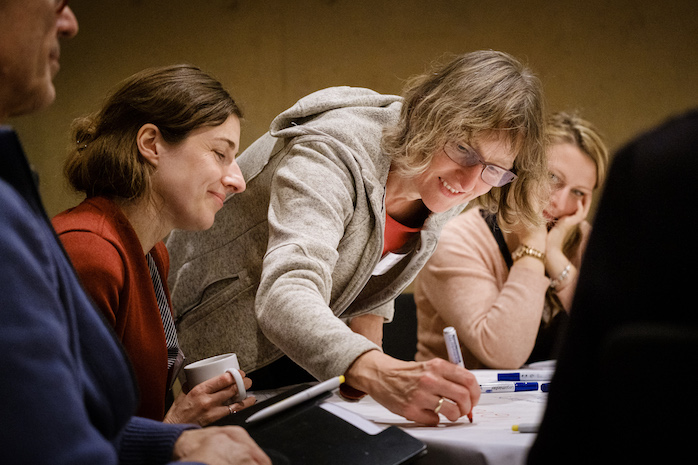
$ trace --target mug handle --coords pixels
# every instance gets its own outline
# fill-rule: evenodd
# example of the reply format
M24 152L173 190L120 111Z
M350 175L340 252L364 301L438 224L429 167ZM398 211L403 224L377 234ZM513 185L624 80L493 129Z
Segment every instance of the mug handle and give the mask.
M230 373L233 377L236 383L238 391L237 395L231 399L232 403L239 402L243 400L247 397L246 388L245 390L244 382L239 370L235 369L227 369L226 372Z

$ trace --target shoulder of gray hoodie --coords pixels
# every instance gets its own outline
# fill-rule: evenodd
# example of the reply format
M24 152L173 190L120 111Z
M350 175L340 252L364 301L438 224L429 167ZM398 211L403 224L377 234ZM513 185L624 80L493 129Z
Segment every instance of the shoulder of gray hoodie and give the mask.
M270 158L277 154L278 150L258 148L254 145L277 146L279 139L286 140L305 135L327 136L327 142L343 146L342 154L353 159L345 161L354 162L365 168L364 173L379 172L383 174L391 161L381 153L380 144L383 129L397 122L402 100L399 96L380 94L368 89L344 86L329 88L315 92L297 101L292 107L278 115L272 122L268 133L253 144L238 158L238 162L246 175L252 178L267 164ZM245 156L252 151L255 156Z

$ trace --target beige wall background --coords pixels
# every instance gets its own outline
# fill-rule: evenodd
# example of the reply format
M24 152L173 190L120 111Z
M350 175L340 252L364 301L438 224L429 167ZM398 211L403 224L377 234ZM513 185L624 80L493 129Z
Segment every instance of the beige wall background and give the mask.
M312 0L283 1L243 0L74 0L70 3L80 22L79 36L63 45L62 68L56 80L58 96L54 105L41 113L11 121L20 134L29 157L41 175L41 189L50 216L79 202L63 181L62 165L72 119L96 108L109 90L125 77L146 67L188 61L218 77L242 105L246 118L242 130L243 149L264 132L274 116L306 94L325 87L337 85L363 86L385 93L399 93L406 77L423 72L430 62L446 53L460 53L481 49L505 50L528 64L543 80L549 110L576 109L600 128L614 151L630 138L673 115L698 105L698 18L694 1L600 1L552 2L548 0L486 2L447 0Z

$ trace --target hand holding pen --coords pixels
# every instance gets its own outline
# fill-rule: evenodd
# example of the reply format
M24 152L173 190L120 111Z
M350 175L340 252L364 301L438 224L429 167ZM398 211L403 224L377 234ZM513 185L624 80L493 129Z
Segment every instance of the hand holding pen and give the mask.
M459 368L441 358L435 358L422 362L398 360L378 350L372 350L365 353L357 359L347 372L347 382L370 395L374 400L392 412L405 418L424 425L437 426L441 415L455 422L470 412L473 405L477 404L481 394L476 377L468 370Z

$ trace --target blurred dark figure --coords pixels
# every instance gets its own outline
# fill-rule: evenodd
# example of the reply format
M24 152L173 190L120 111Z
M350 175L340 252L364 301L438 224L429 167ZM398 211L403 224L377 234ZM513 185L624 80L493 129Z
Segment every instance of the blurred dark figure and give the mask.
M678 463L693 455L694 443L692 421L698 411L696 385L698 362L698 310L691 292L698 283L696 246L693 242L698 214L698 110L693 110L635 139L616 155L596 217L572 308L568 333L551 387L547 409L537 438L528 457L528 464L567 463Z

